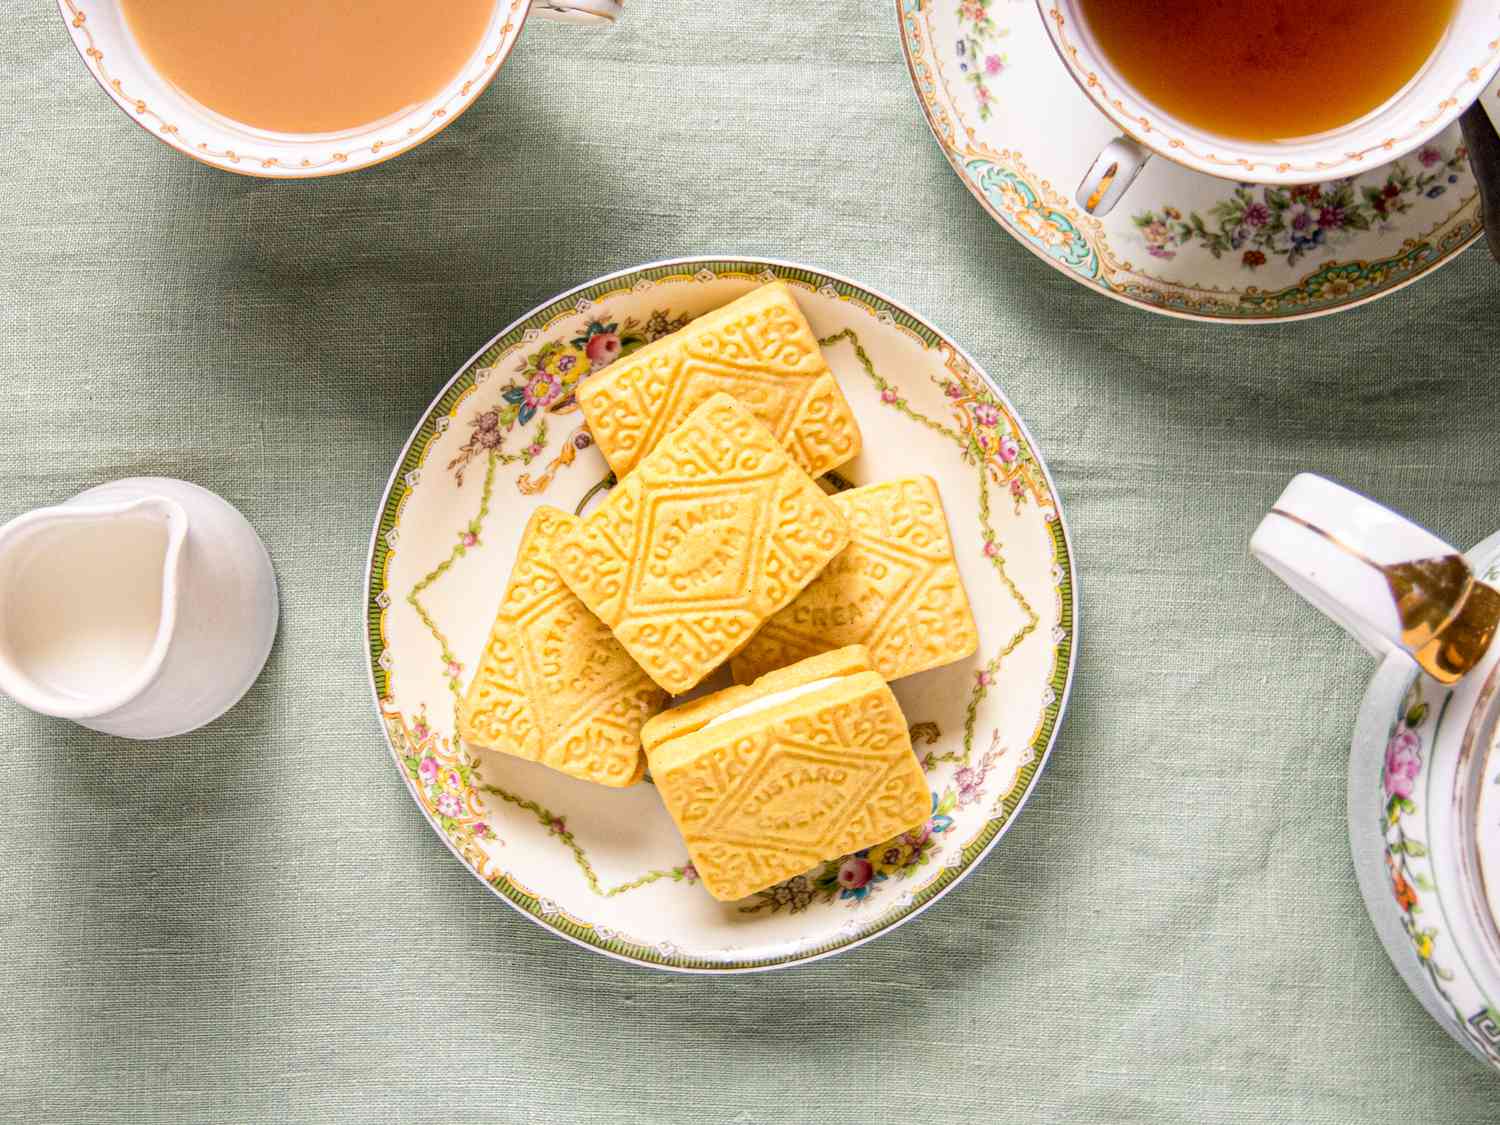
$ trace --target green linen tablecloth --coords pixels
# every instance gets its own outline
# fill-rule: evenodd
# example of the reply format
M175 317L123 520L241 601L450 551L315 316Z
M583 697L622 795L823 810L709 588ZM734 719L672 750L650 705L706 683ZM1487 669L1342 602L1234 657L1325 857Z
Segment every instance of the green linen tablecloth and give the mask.
M267 184L196 166L131 126L93 85L49 0L15 0L0 35L0 359L5 517L127 474L173 474L198 481L238 503L268 541L283 583L283 631L264 677L235 712L195 735L155 746L119 742L0 703L0 1119L21 1122L127 1121L876 1122L1492 1122L1500 1118L1500 1081L1443 1036L1401 984L1366 919L1350 868L1344 820L1347 741L1369 661L1247 559L1248 534L1289 476L1304 468L1336 474L1466 545L1498 526L1500 269L1478 250L1407 292L1334 319L1252 331L1169 322L1088 294L1017 246L969 197L930 138L907 79L890 0L808 4L638 3L612 33L533 24L498 81L462 119L418 152L350 178ZM889 292L947 330L1000 379L1041 443L1064 498L1081 569L1082 643L1069 715L1031 804L991 858L934 910L855 953L784 973L733 979L680 978L611 963L543 932L492 897L445 851L398 780L374 716L361 657L359 603L369 526L394 456L433 391L497 328L562 288L649 259L704 251L802 259Z

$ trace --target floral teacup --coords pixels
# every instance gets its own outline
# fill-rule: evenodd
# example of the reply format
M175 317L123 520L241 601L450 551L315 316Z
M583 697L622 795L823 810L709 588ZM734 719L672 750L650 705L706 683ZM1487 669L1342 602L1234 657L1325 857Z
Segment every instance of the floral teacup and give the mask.
M1451 125L1481 94L1500 69L1500 10L1492 0L1458 0L1451 23L1433 56L1397 96L1381 108L1342 128L1304 138L1268 143L1232 139L1201 130L1168 113L1126 82L1097 46L1081 13L1081 0L1037 0L1058 55L1087 97L1123 131L1108 144L1088 170L1077 192L1077 202L1086 212L1103 216L1119 202L1153 152L1204 174L1250 183L1297 184L1342 179L1358 175L1418 149Z
M129 31L118 0L57 0L76 47L102 88L133 120L173 148L201 162L233 172L268 178L310 178L352 171L388 160L427 140L462 113L490 83L508 57L529 13L564 22L607 24L620 17L622 0L496 0L485 34L468 61L436 95L391 118L368 127L335 134L286 134L254 129L220 116L179 91L150 64Z
M1464 555L1373 501L1318 476L1302 475L1293 480L1252 538L1251 552L1302 595L1385 660L1367 690L1354 736L1350 764L1348 810L1353 858L1365 904L1397 969L1429 1013L1477 1057L1500 1069L1500 753L1494 750L1500 713L1500 646L1491 643L1500 615L1500 532Z

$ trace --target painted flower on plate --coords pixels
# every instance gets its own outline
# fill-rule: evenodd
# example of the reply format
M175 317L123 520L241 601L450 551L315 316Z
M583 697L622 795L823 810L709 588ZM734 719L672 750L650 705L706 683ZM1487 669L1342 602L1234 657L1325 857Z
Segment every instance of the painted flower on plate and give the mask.
M1384 787L1388 795L1409 799L1413 792L1415 780L1422 768L1421 739L1411 730L1403 726L1399 726L1387 745L1384 775Z
M1411 912L1417 904L1418 897L1415 889L1397 866L1389 851L1386 856L1386 861L1391 878L1394 895L1398 905L1404 912Z
M560 386L571 387L588 371L591 365L590 358L584 350L572 345L558 346L545 359L542 366L542 371L553 378Z
M835 877L840 899L860 901L867 897L877 884L886 880L886 874L877 870L869 858L869 850L867 849L845 858L838 867Z
M525 406L533 412L548 405L562 390L559 380L552 373L543 371L533 376L522 388L522 400Z
M615 332L602 332L591 337L585 347L585 353L590 362L596 366L602 366L612 362L620 355L622 348L620 336Z
M807 875L799 875L762 893L762 897L766 899L774 912L782 908L787 908L794 913L804 909L813 902L814 888Z

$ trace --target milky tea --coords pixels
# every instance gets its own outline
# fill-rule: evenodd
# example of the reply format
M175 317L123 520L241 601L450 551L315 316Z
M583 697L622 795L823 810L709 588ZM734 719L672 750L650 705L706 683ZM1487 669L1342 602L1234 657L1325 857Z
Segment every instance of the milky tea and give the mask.
M398 0L120 0L126 23L152 67L183 94L222 116L252 128L281 133L329 133L357 129L381 121L430 99L455 77L479 45L496 7L493 0L445 0L440 4Z

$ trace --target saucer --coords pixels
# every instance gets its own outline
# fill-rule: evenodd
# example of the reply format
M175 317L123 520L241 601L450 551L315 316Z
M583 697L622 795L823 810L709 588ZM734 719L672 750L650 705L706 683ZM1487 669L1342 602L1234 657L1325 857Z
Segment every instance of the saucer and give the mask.
M1174 316L1213 321L1277 321L1322 315L1357 306L1401 288L1450 260L1482 233L1477 191L1457 125L1402 160L1349 180L1293 188L1238 184L1188 170L1159 157L1151 160L1115 211L1101 218L1087 216L1072 195L1097 153L1118 131L1084 96L1057 57L1035 4L1013 0L896 0L904 50L915 89L934 135L964 184L1003 227L1038 256L1083 285L1132 305Z
M653 264L603 278L562 294L504 329L452 378L420 420L397 460L373 531L364 606L368 659L375 701L397 772L438 836L477 878L532 921L589 949L635 963L680 971L737 972L786 966L850 949L917 915L972 870L1009 827L1043 769L1067 699L1075 650L1076 590L1068 531L1040 452L996 383L947 336L888 298L832 275L781 262L695 259ZM717 903L702 888L671 820L650 783L621 790L595 786L511 756L470 750L455 739L455 711L480 654L528 517L542 503L580 512L597 504L614 482L576 406L572 388L605 361L683 327L689 320L775 278L790 282L862 427L865 453L839 469L835 487L925 472L939 485L981 638L975 657L894 683L932 790L932 815L925 827L735 903Z

